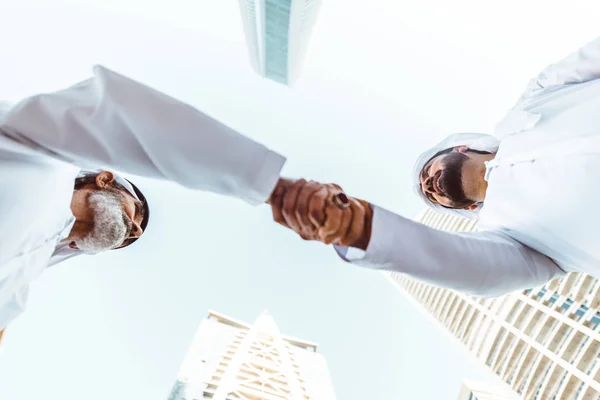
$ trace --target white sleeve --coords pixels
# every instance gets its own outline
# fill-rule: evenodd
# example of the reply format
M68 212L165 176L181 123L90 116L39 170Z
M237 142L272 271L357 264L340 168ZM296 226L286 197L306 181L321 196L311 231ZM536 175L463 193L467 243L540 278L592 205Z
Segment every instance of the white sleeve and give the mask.
M345 260L364 267L391 271L406 274L413 278L432 285L452 289L474 295L485 297L494 297L517 290L535 287L565 273L550 259L503 234L495 232L452 233L434 229L417 222L405 218L381 208L374 207L371 238L366 252L355 249L336 247L338 254Z
M530 81L523 97L528 97L535 96L541 89L570 84L584 83L592 80L600 78L600 36L563 59L547 67L537 76Z
M262 203L268 199L279 177L285 158L277 154L188 105L103 67L94 67L94 77L62 91L29 97L0 116L0 131L19 141L83 168L108 168L137 175L174 181L188 187L238 197L252 204Z
M28 298L28 294L29 290L27 286L18 290L14 293L10 295L8 299L0 305L0 330L6 329L7 325L24 312Z

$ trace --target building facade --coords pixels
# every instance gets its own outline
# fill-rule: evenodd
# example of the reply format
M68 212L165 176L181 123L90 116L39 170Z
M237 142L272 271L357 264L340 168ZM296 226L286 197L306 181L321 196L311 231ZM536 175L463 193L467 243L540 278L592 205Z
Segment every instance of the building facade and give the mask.
M492 299L477 298L450 290L438 288L417 282L399 274L385 273L392 283L463 345L477 358L525 399L595 400L600 399L600 280L586 274L572 273L563 278L552 281L542 286ZM438 213L428 209L417 218L420 222L438 229L450 231L475 231L477 226L475 221Z
M323 356L316 352L317 347L315 343L294 338L280 333L272 317L266 312L259 316L253 324L247 324L216 312L211 311L201 323L180 369L177 380L167 400L201 400L205 399L222 400L242 399L247 400L334 400L335 396L326 362Z
M243 27L251 66L257 74L282 84L290 86L294 84L298 78L308 51L313 30L321 4L321 0L239 0Z
M488 384L473 381L465 380L462 385L458 400L518 400L522 398L508 387L505 386Z

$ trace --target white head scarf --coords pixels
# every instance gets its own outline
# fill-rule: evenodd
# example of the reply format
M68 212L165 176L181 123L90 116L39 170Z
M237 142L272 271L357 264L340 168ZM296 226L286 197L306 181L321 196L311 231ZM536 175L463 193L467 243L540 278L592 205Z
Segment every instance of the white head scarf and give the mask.
M428 206L437 211L451 214L471 219L477 219L481 206L474 210L450 209L437 204L432 203L422 192L420 186L420 175L423 168L436 154L444 150L458 146L464 146L474 150L492 152L496 152L499 146L500 142L496 137L490 135L475 133L456 133L447 137L435 146L421 154L418 158L415 164L413 174L413 188L415 192Z

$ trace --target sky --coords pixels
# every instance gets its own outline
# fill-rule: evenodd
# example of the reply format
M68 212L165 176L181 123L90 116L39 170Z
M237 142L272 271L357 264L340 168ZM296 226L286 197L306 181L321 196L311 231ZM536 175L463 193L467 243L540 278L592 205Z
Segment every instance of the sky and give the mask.
M600 3L585 0L569 4L544 0L489 2L470 0L441 1L328 0L323 3L303 72L294 88L287 88L255 76L249 64L236 0L150 0L56 1L22 0L3 4L0 19L1 54L0 59L0 97L13 101L38 92L60 89L89 77L92 65L101 64L183 100L289 158L282 175L339 183L348 193L410 217L423 209L410 187L412 163L420 152L447 134L457 131L493 132L494 125L515 102L531 76L596 36ZM272 222L268 206L252 207L236 199L187 190L172 183L135 178L152 206L152 221L143 239L127 250L79 258L50 269L32 285L28 311L8 328L0 361L0 399L22 400L47 399L76 400L166 399L197 326L210 308L251 323L266 307L283 333L317 342L328 363L339 400L420 398L441 400L457 398L461 379L490 380L492 375L429 320L378 273L343 263L329 247L304 241Z

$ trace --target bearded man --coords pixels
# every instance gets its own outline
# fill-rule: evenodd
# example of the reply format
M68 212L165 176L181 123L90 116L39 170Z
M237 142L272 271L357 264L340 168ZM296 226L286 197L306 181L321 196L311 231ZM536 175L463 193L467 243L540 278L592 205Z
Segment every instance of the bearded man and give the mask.
M112 169L140 176L169 180L192 189L204 190L239 198L253 205L265 203L280 181L279 174L285 162L284 158L188 105L103 67L95 67L93 78L61 91L30 97L15 105L3 105L0 109L0 236L0 332L24 310L30 283L48 267L80 254L95 254L103 251L125 248L139 239L148 225L150 211L147 200L139 189L128 180L106 169Z
M559 62L548 67L531 81L518 102L498 125L494 136L482 134L454 134L419 156L413 172L415 193L430 207L441 212L479 220L479 232L453 233L440 231L402 217L362 200L346 197L337 186L300 181L272 201L275 220L299 233L303 238L334 243L339 254L346 260L362 266L399 272L430 284L481 296L495 296L540 285L574 270L600 277L600 214L596 204L600 195L597 182L600 170L600 37Z

